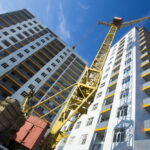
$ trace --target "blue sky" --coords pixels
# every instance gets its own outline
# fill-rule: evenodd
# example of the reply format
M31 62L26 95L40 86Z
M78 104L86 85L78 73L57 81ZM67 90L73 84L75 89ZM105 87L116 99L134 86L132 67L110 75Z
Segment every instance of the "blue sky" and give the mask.
M72 46L95 24L99 21L112 21L113 17L116 16L123 17L125 21L136 19L141 17L150 16L150 0L0 0L0 13L4 13L6 12L13 11L25 8L35 15L40 21L46 25L71 46ZM109 28L102 25L98 25L92 33L77 47L76 52L80 54L84 59L91 63L94 58L106 35L109 29ZM120 39L124 34L130 30L133 26L126 28L118 31L115 38L114 43ZM137 27L144 25L150 30L150 20L143 23L138 24Z

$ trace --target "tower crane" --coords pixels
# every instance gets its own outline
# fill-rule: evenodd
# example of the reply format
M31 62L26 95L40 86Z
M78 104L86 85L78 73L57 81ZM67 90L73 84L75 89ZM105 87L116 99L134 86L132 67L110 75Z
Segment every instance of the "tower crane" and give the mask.
M69 98L63 103L47 113L40 117L42 118L48 115L57 109L61 107L61 111L59 115L57 117L55 123L51 127L50 132L45 139L43 144L43 148L44 150L53 149L57 146L56 145L66 134L72 128L76 122L82 115L87 113L89 107L92 103L94 100L94 98L101 80L102 73L104 65L108 55L115 35L117 31L118 30L131 25L150 19L149 15L148 17L146 17L135 20L128 22L123 23L123 19L118 17L114 17L113 21L110 23L99 21L98 24L102 24L110 27L110 29L96 56L93 61L90 67L85 66L85 70L78 82L68 87L54 95L31 107L26 105L30 102L31 97L32 99L33 92L30 92L26 98L23 107L23 112L26 114L27 118L30 114L32 110L50 100L54 97L69 89L73 88L73 91ZM63 131L62 132L62 128L67 122L71 122L68 128ZM77 45L76 45L72 48L74 49ZM78 44L80 43L79 41Z

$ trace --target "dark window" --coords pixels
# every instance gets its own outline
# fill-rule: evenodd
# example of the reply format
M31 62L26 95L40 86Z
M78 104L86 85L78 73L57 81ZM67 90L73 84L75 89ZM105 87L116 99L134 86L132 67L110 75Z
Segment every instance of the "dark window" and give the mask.
M21 27L17 27L17 29L21 30L22 28Z
M92 110L92 111L97 109L98 105L98 103L97 103L93 105Z
M17 39L13 37L10 37L11 41L13 41L15 44L17 41Z
M101 97L102 93L102 91L98 93L96 98L97 98Z
M24 97L27 95L27 92L24 91L20 94Z
M129 94L129 89L126 89L122 91L121 92L120 98L123 98L128 96Z
M126 62L125 60L125 65L129 64L131 62L131 58L129 58Z
M11 44L6 40L1 41L3 42L3 44L7 45L5 46L10 46Z
M69 51L71 50L67 49L68 52L71 52Z
M9 30L13 33L17 31L15 29L11 29Z
M58 59L55 60L59 63L60 63L60 60Z
M80 121L76 123L75 129L78 129L80 127L81 123L81 121Z
M105 86L105 82L101 84L100 87L101 88Z
M38 42L35 43L39 46L42 45Z
M36 48L32 45L31 48L34 49Z
M38 83L40 83L42 81L38 78L37 78L34 80Z
M67 55L67 53L65 52L62 54Z
M23 30L23 34L27 36L31 36L30 35L28 32L24 31Z
M0 65L4 68L7 68L9 65L6 63L4 63Z
M36 27L33 28L37 31L41 31Z
M125 129L123 128L117 128L119 129L115 129L114 135L113 142L123 142L125 138Z
M16 62L16 60L13 56L12 58L10 58L11 63L12 62Z
M124 77L122 84L124 84L130 81L130 76L129 76L125 78Z
M36 21L32 21L36 24L38 23Z
M124 69L124 73L126 73L130 71L130 66L128 66L128 67Z
M45 43L45 40L42 39L41 42L44 43Z
M46 40L49 40L48 36L47 38L46 36Z
M119 118L121 116L127 116L127 112L128 106L123 106L118 109L117 117Z
M21 34L17 34L17 35L20 39L24 39L24 38Z
M27 53L31 52L27 49L23 50Z
M31 90L35 88L36 87L32 84L31 84L27 87L31 89Z
M18 53L17 56L19 56L21 59L24 55L22 53Z
M64 58L61 54L60 57L61 58L63 59Z
M42 29L44 28L40 25L38 26Z
M28 30L33 34L36 33L31 29Z
M0 46L0 50L4 49L2 48L4 47Z
M22 25L26 28L28 26L25 24Z
M9 35L7 31L3 32L3 34L7 36L8 35Z
M54 67L57 65L54 63L50 64Z
M49 67L48 66L47 71L51 72L51 68Z
M41 75L44 77L48 76L47 75L47 74L43 72Z
M30 22L27 24L32 25L34 25Z

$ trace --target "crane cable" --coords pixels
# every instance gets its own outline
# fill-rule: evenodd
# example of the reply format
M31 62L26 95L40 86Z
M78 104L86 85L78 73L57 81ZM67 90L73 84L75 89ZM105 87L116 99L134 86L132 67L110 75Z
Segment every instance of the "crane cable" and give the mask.
M73 49L75 49L80 43L86 39L91 32L95 29L98 24L99 23L97 23L93 25L82 37L72 48Z

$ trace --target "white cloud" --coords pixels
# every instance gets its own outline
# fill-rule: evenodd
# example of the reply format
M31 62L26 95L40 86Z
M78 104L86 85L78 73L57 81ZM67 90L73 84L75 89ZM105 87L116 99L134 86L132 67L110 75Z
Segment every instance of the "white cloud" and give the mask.
M86 10L90 9L89 8L88 6L83 4L80 2L78 2L78 6L83 9Z
M60 0L59 7L59 14L58 21L59 19L58 31L60 35L61 35L63 39L70 39L70 32L67 28L66 19L64 15L63 9L61 1Z

